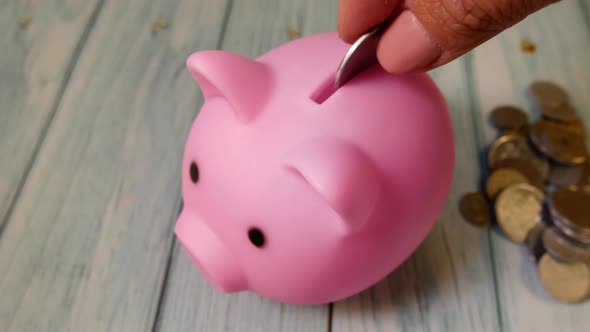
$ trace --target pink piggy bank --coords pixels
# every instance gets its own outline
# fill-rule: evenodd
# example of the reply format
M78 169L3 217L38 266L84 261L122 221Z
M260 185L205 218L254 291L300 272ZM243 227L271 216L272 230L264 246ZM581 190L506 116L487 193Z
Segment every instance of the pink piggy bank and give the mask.
M279 302L295 304L317 304L335 301L354 295L378 282L409 257L430 231L445 203L452 180L454 161L454 147L452 126L444 98L430 77L423 73L399 76L388 74L378 65L368 68L338 89L333 88L335 72L349 45L341 41L336 33L323 33L289 42L254 60L227 52L210 50L194 53L187 59L187 67L203 93L204 103L191 129L186 143L182 167L182 187L183 207L175 227L175 233L185 251L204 277L218 290L228 293L250 291Z

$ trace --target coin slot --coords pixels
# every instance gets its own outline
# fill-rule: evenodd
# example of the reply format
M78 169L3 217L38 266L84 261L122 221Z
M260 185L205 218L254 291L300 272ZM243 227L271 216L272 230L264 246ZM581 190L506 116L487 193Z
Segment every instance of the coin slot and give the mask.
M332 96L336 89L334 81L335 77L335 74L331 74L328 78L323 81L319 86L311 95L311 99L318 104L321 104L327 100L331 96Z

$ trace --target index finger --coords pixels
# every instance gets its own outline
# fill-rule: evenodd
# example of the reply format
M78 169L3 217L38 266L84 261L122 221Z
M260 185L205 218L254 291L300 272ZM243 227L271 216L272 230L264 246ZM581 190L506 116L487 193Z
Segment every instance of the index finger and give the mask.
M342 40L348 43L352 43L362 35L372 28L376 26L390 17L401 0L340 0L338 11L338 32Z

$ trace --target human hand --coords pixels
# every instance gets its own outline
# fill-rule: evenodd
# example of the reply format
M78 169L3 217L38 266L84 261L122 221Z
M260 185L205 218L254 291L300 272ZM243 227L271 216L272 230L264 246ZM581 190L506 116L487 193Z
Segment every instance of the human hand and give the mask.
M559 0L339 0L338 31L341 38L350 44L367 31L387 20L391 20L380 39L377 51L377 56L380 63L390 73L403 73L417 71L426 71L447 63L468 52L508 28L521 21L529 15Z

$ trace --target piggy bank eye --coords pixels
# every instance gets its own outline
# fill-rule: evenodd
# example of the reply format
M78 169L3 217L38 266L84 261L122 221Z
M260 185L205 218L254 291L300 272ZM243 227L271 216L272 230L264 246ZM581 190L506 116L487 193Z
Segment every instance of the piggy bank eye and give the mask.
M253 227L255 228L250 228L248 232L248 237L251 243L255 246L259 248L264 246L265 242L265 237L263 233L260 229Z
M189 171L191 180L193 183L197 183L199 178L199 171L198 167L195 162L192 162L190 166L190 170Z

